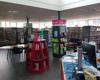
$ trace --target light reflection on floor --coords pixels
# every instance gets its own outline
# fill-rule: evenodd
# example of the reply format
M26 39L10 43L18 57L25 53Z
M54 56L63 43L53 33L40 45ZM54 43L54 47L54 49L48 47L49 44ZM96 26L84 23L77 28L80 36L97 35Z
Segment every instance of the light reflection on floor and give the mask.
M60 71L60 66L61 66L58 59L53 59L52 56L51 49L49 52L50 66L50 68L42 74L31 74L26 70L25 59L25 55L23 54L21 54L20 59L18 55L14 55L13 58L14 61L15 59L14 64L13 64L10 59L11 58L7 59L7 50L0 50L0 80L60 80L60 74L61 76Z

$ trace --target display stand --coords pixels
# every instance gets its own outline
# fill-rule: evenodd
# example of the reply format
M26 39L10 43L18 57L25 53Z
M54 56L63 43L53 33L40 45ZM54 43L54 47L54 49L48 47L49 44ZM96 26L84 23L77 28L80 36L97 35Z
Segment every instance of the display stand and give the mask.
M65 23L66 25L66 20L53 20L52 23L53 23L52 30L52 46L53 56L59 58L66 54L66 49L65 44L67 40L65 34L66 36L66 28Z
M32 45L32 50L28 52L26 57L27 59L27 68L30 72L35 73L41 73L45 71L45 70L49 68L49 62L48 51L46 41L45 39L34 39L33 46Z

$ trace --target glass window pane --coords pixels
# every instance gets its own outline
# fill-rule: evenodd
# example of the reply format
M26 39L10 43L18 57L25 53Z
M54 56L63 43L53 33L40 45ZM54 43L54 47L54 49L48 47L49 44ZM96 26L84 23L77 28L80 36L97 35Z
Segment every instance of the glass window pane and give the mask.
M36 23L31 24L33 25L33 28L39 28L39 23L36 22Z
M1 21L1 27L5 27L5 21Z
M6 27L10 27L10 22L8 21L6 21Z
M17 27L22 28L23 28L24 24L24 22L17 22Z
M10 25L12 27L16 27L16 23L15 22L11 22Z

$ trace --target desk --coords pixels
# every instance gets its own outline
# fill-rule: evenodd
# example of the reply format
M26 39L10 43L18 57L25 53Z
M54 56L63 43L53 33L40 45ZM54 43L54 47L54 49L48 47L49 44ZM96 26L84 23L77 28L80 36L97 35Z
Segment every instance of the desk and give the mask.
M76 61L77 63L77 57L76 52L73 56L72 53L69 57L69 55L65 55L61 60L62 61L62 65L63 73L62 74L64 78L61 79L64 80L73 80L75 71L75 68L77 64Z
M76 53L73 53L69 55L65 55L61 60L62 61L62 75L63 75L63 77L62 80L73 80L73 79L71 79L68 76L73 76L73 74L74 72L70 72L72 75L68 74L69 73L68 71L71 69L73 69L74 70L74 67L76 67L78 63L77 62L78 61L78 53L76 52ZM91 67L92 70L95 72L96 77L100 77L100 71L99 71L91 65L89 64L90 63L84 62L84 60L82 60L83 68L86 68L89 67L89 68ZM77 72L80 72L83 73L83 72L80 71L77 71ZM85 66L86 65L86 66ZM68 67L69 67L69 68ZM69 69L69 70L68 69ZM99 80L99 79L98 80Z
M64 71L64 65L62 61L61 64L61 80L66 80L66 75Z

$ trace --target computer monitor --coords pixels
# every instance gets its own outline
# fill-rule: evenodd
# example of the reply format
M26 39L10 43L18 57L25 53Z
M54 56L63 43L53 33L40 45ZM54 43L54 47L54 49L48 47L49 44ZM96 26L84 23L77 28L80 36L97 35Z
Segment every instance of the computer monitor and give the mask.
M81 39L75 38L70 38L69 42L71 42L77 45L78 46L82 45L81 44Z
M96 68L97 68L96 55L95 46L87 43L83 44L82 45L83 52L85 52L84 57L88 62Z

